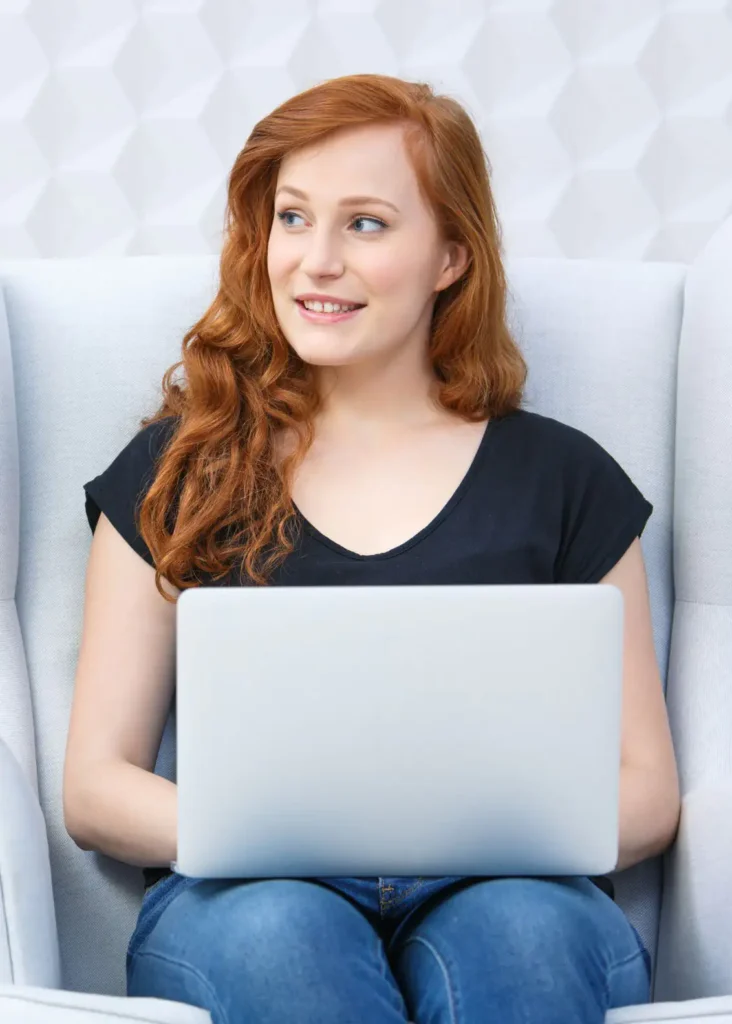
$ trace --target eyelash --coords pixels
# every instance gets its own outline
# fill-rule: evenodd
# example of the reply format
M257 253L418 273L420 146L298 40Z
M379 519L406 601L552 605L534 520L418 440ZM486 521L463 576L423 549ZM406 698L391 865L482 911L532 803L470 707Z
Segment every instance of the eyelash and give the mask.
M369 215L357 215L352 219L351 224L355 221L362 220L366 220L378 223L383 230L389 227L382 219ZM285 223L285 218L290 214L300 217L300 215L291 210L284 210L286 211L277 212L276 215L281 222L287 227L292 226ZM376 234L380 232L367 232ZM364 232L356 232L360 234Z

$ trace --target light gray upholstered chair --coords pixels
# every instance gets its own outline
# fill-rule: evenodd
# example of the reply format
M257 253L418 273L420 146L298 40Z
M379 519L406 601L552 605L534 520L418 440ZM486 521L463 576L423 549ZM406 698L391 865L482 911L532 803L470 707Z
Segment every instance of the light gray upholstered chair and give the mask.
M22 261L0 264L0 285L8 319L0 308L0 1019L6 1023L99 1021L204 1022L208 1015L191 1007L123 997L125 949L143 891L139 871L76 848L64 831L61 794L63 756L80 632L84 576L90 536L84 513L82 484L105 468L156 404L161 373L179 354L180 339L214 295L218 262L212 257L144 257L119 260ZM655 956L655 1005L611 1012L611 1021L732 1021L732 220L720 230L694 266L555 260L509 261L513 322L530 366L527 406L582 428L614 454L656 507L643 538L650 583L657 653L665 679L684 792L683 825L674 851L665 864L650 863L616 877L618 896ZM174 722L170 719L157 769L169 776L174 770Z

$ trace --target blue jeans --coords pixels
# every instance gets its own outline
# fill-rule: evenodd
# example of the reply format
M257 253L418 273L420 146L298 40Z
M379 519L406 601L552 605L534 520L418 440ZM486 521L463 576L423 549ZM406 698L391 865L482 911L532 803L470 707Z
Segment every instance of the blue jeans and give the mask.
M642 943L618 906L587 879L533 879L417 878L209 881L173 875L147 891L127 956L128 995L175 1000L209 1009L215 1024L441 1024L596 1024L602 1024L607 1009L648 1001L650 962Z

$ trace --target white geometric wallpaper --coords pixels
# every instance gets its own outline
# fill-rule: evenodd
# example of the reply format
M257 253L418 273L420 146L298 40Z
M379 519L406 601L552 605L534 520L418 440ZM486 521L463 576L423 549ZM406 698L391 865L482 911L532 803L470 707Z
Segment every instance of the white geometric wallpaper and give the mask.
M732 208L732 0L250 0L0 0L0 258L217 252L220 246L226 174L255 122L284 99L324 78L368 70L425 80L462 101L477 123L489 158L509 255L691 260Z

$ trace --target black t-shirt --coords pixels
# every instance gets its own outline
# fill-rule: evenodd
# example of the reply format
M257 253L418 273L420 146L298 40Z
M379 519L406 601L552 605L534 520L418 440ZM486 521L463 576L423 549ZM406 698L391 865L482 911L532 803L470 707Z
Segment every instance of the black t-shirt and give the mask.
M271 577L270 585L303 586L346 585L595 583L601 580L643 531L653 508L613 457L588 435L556 420L524 409L490 422L473 461L460 485L437 516L411 539L383 554L360 556L328 538L302 517L296 547ZM153 558L137 530L135 512L154 476L155 463L177 423L171 418L141 430L102 474L85 485L87 516L93 531L102 510L124 539L152 566ZM203 585L240 585L240 574L235 570L222 581L202 580ZM161 873L145 872L149 882Z
M271 585L335 585L593 583L601 580L643 531L653 508L614 459L589 435L554 419L524 409L489 423L474 459L460 485L437 516L411 539L381 555L358 555L321 534L316 527L300 517L302 527L296 547L270 579ZM140 430L102 474L85 485L87 517L93 532L102 511L137 553L153 566L153 558L136 527L136 512L154 476L155 464L176 425L170 418ZM205 585L235 585L241 581L235 569L224 581L202 580Z

